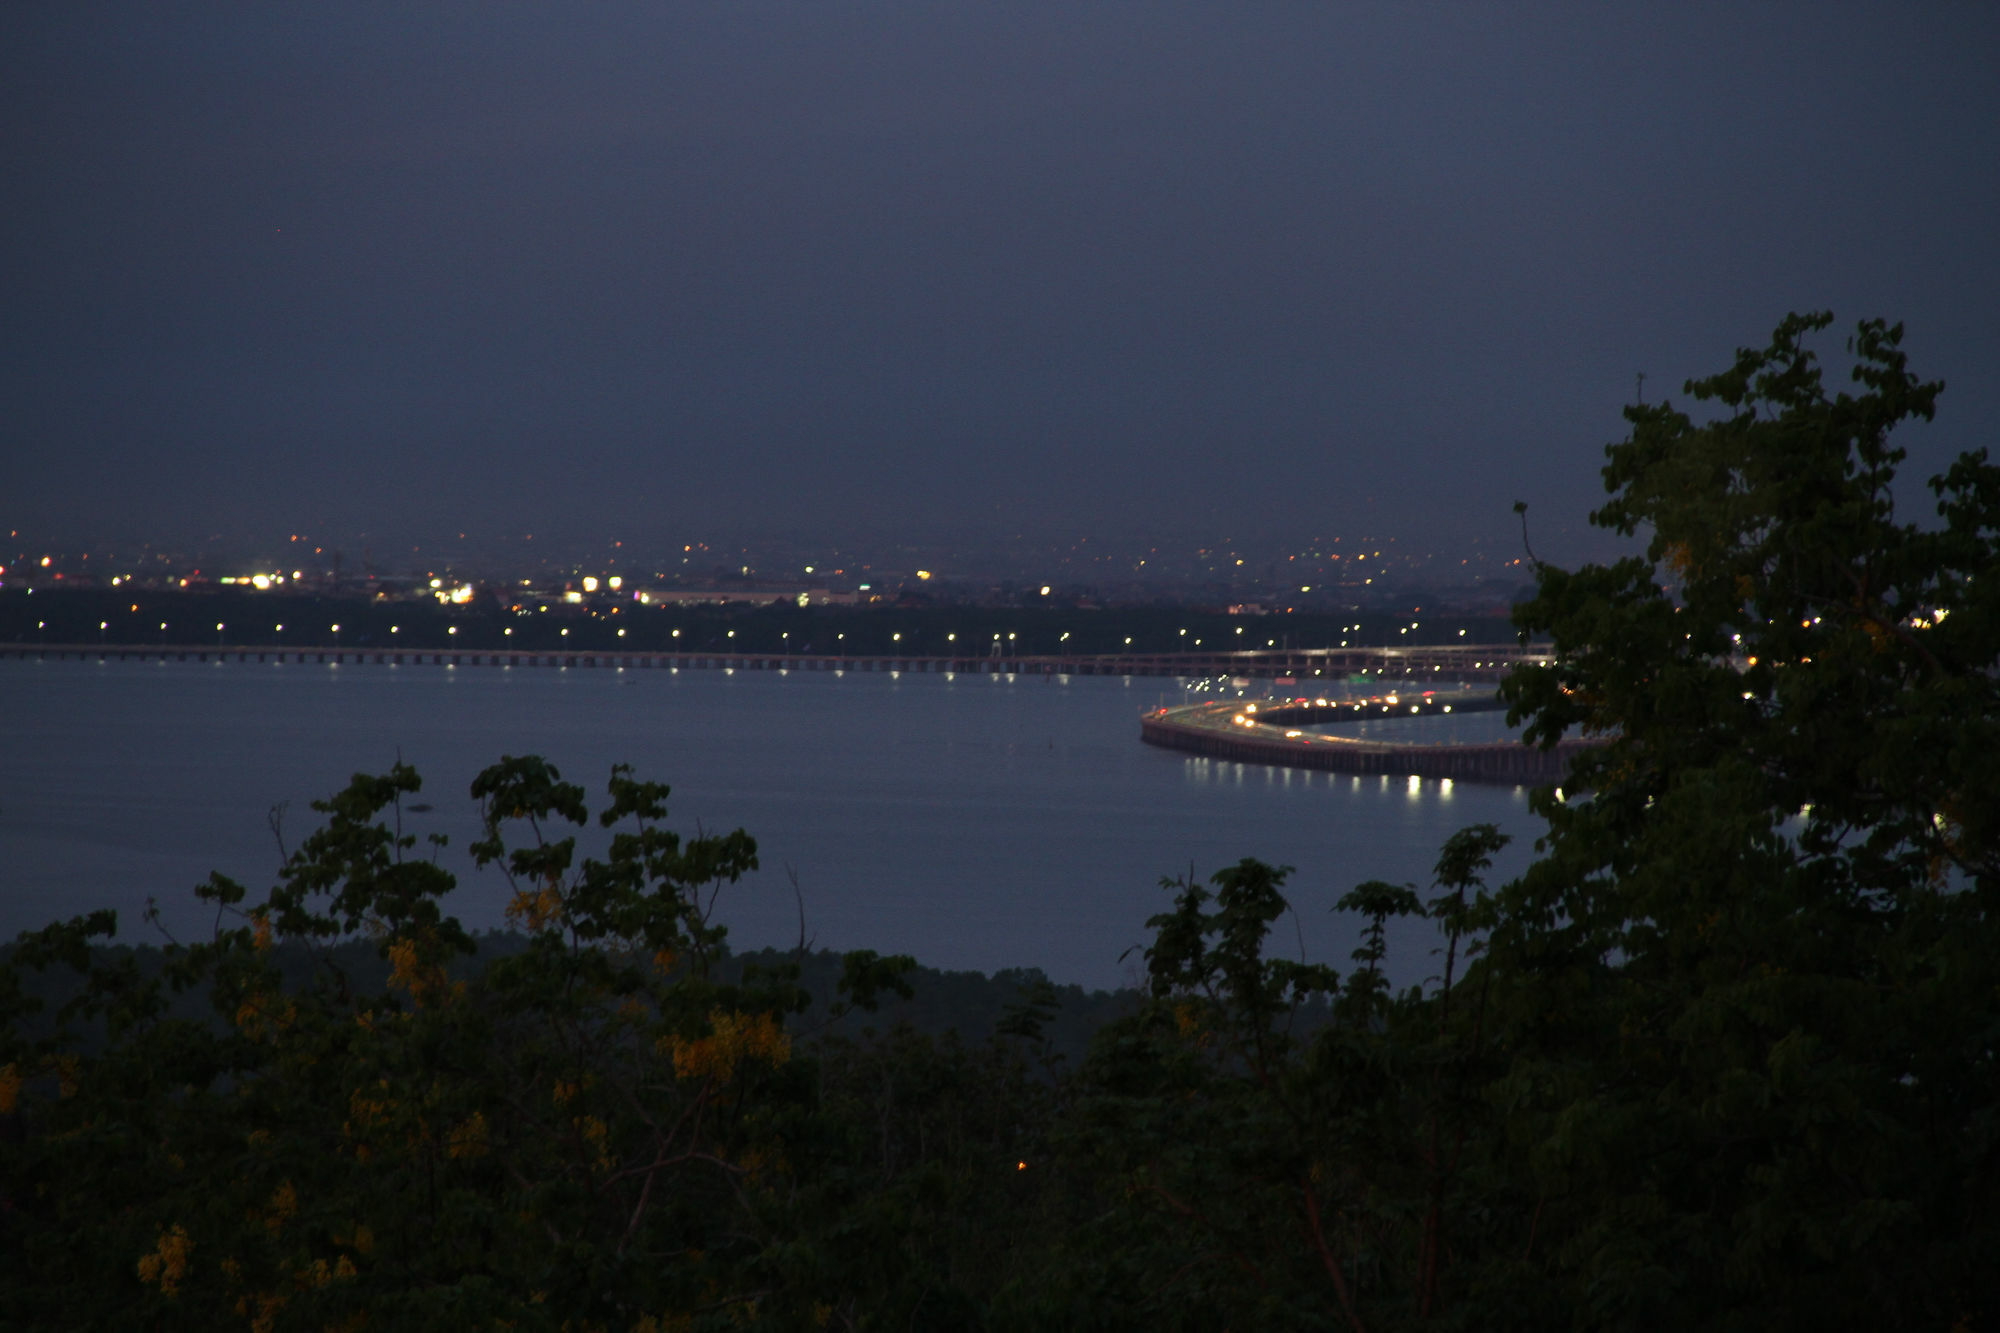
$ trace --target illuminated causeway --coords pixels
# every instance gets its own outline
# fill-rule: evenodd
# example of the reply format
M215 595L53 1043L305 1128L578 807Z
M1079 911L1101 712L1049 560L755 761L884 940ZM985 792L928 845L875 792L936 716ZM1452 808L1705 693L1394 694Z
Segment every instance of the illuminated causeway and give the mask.
M1496 694L1474 690L1423 690L1354 698L1308 698L1220 701L1156 709L1141 716L1141 738L1145 743L1227 761L1364 774L1405 775L1480 782L1531 783L1561 781L1574 754L1594 742L1567 740L1548 752L1513 741L1477 744L1434 744L1382 741L1307 729L1331 724L1504 709Z

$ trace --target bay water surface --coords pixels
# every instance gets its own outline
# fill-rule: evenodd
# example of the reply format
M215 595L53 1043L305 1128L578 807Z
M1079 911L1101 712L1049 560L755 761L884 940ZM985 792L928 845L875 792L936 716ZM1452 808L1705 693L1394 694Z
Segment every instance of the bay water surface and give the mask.
M471 778L502 755L542 754L597 799L614 762L671 785L670 824L682 831L745 828L758 840L762 869L722 894L719 912L740 947L794 944L803 932L815 947L903 952L945 969L1040 968L1059 981L1106 987L1138 979L1147 918L1170 905L1161 876L1210 873L1245 856L1296 867L1287 887L1297 912L1274 932L1273 949L1345 967L1357 926L1329 910L1357 882L1378 877L1426 889L1440 843L1464 824L1493 821L1516 838L1495 869L1495 882L1519 870L1540 827L1521 788L1293 771L1205 760L1140 744L1139 711L1181 697L1174 682L1150 679L295 664L11 661L0 663L0 937L100 906L119 909L122 940L158 939L138 916L152 897L167 929L185 940L214 924L190 891L214 869L244 882L257 902L281 862L271 811L292 847L319 822L308 803L402 758L423 774L425 812L404 812L405 831L448 837L441 861L460 878L449 908L473 929L501 927L508 889L497 872L474 870L464 848L478 832ZM1427 927L1407 924L1396 936L1395 973L1414 982L1431 966ZM1425 738L1476 740L1499 735L1497 714L1400 724L1436 727Z

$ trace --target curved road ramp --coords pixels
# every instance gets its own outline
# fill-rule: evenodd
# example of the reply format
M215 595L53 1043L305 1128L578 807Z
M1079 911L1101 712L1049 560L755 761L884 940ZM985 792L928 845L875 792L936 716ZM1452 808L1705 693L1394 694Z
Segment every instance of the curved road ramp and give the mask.
M1154 709L1141 715L1141 739L1149 744L1229 761L1363 774L1403 775L1508 784L1561 782L1574 754L1603 742L1568 738L1547 751L1514 740L1476 744L1433 744L1367 739L1308 729L1323 726L1401 717L1498 710L1506 707L1496 696L1475 691L1422 691L1340 699L1314 698L1220 701Z

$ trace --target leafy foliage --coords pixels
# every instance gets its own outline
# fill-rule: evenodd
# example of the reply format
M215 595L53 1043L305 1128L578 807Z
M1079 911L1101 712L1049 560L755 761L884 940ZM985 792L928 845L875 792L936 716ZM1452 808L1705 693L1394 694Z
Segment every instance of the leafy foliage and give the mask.
M208 1323L230 1310L254 1327L374 1324L634 1327L669 1322L809 1324L867 1295L876 1308L920 1300L926 1256L834 1263L834 1251L867 1249L847 1198L863 1180L880 1207L902 1196L896 1171L873 1175L873 1145L850 1120L815 1115L823 1080L794 1057L788 1019L806 1000L783 965L729 984L710 975L725 933L712 919L716 891L755 865L755 846L742 832L685 840L659 826L667 790L614 769L601 824L614 831L607 857L577 859L574 835L554 835L587 819L583 793L542 760L506 758L474 783L487 828L474 856L505 868L526 947L493 959L469 982L446 967L471 946L460 926L436 908L452 879L394 832L396 802L420 788L409 769L363 778L317 808L328 820L291 858L267 902L245 911L241 887L217 880L200 890L237 921L204 944L172 947L156 976L86 949L113 924L102 916L26 936L9 957L10 1021L29 1018L20 970L63 964L90 979L33 1040L22 1020L7 1028L7 1114L23 1131L6 1156L9 1247L15 1317L32 1324ZM326 948L302 985L283 986L272 942L323 943L360 930L389 965L384 989L359 989ZM896 987L907 959L850 958L849 976L863 992ZM168 1016L174 991L205 992L212 1019ZM1009 1104L979 1089L990 1119Z
M1944 1325L1992 1307L1996 984L1996 802L2000 474L1979 451L1932 480L1938 524L1897 523L1890 481L1904 454L1888 437L1899 421L1931 417L1939 388L1908 373L1899 327L1864 322L1848 345L1859 393L1828 394L1807 339L1831 321L1816 314L1785 319L1766 348L1740 350L1728 371L1685 387L1718 414L1703 424L1667 403L1627 409L1631 438L1608 449L1606 527L1648 537L1647 556L1569 572L1542 567L1539 596L1516 611L1523 631L1551 636L1559 665L1506 683L1515 714L1543 741L1576 730L1610 737L1571 777L1588 799L1536 794L1550 827L1542 858L1484 909L1502 1038L1514 1056L1500 1088L1515 1116L1509 1133L1545 1207L1537 1250L1591 1322L1806 1326L1857 1321Z
M1544 564L1518 625L1554 641L1554 664L1508 680L1514 716L1542 744L1579 731L1605 740L1532 802L1548 827L1525 874L1489 889L1499 830L1468 827L1442 847L1429 890L1369 880L1338 901L1362 928L1347 975L1270 950L1288 870L1245 859L1204 881L1173 879L1145 955L1147 986L1074 1062L1063 992L1029 975L982 1044L897 1025L848 1034L842 1015L914 1012L911 960L855 952L809 996L802 955L729 960L716 897L757 863L747 834L684 838L665 827L667 788L613 769L597 821L611 836L602 858L578 856L591 802L541 758L504 758L473 784L484 822L474 859L505 875L517 939L468 966L475 943L440 907L453 879L401 832L396 812L420 781L402 765L335 795L262 904L220 876L196 890L218 910L213 938L140 960L94 947L115 925L105 913L24 935L0 969L0 1321L25 1326L672 1328L1329 1328L1992 1326L2000 1239L2000 847L2000 470L1971 453L1933 480L1935 524L1896 521L1894 427L1932 414L1939 388L1908 373L1897 328L1864 322L1849 345L1857 391L1828 394L1808 341L1829 319L1795 315L1721 374L1686 386L1705 420L1665 403L1628 409L1631 436L1607 449L1605 527L1648 542L1645 555L1567 572ZM1391 986L1389 922L1430 921L1437 965L1420 985Z

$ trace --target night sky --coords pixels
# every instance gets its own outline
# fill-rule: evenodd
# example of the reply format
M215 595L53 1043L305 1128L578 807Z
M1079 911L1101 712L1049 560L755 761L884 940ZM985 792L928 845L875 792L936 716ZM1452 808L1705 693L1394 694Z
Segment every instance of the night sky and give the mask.
M1916 369L1949 382L1938 423L1914 437L1913 472L1994 437L2000 404L2000 6L1985 4L1626 6L956 3L110 5L11 2L0 26L0 524L81 542L353 530L418 541L446 531L659 541L694 532L982 538L1026 528L1116 538L1366 533L1437 545L1508 539L1516 497L1533 504L1551 557L1578 551L1602 453L1643 370L1650 398L1719 367L1793 308L1906 320Z

